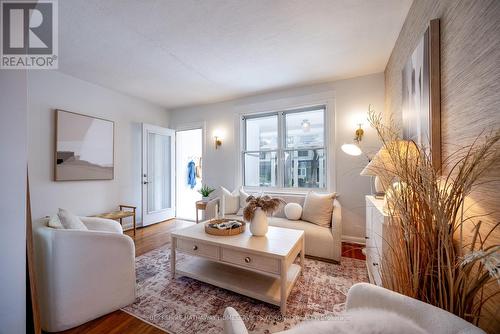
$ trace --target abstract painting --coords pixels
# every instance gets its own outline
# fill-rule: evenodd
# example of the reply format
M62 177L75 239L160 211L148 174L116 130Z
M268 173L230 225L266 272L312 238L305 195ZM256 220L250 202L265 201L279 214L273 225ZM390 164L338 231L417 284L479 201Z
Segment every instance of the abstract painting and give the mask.
M62 110L56 110L56 141L55 164L55 181L62 181L87 180L112 180L114 176L114 123L111 121L85 115L70 112Z
M439 20L432 20L430 26L419 40L417 45L413 52L407 60L402 71L402 84L403 94L402 109L403 139L412 140L425 149L426 153L430 155L432 159L434 167L438 170L441 164L440 125L440 116L439 39Z

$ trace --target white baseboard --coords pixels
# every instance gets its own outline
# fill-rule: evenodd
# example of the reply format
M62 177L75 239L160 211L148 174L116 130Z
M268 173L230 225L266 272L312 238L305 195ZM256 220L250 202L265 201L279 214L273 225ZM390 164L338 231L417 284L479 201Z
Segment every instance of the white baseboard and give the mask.
M364 245L365 243L365 239L361 237L357 237L353 236L343 235L341 239L342 239L343 242L346 242L360 244Z

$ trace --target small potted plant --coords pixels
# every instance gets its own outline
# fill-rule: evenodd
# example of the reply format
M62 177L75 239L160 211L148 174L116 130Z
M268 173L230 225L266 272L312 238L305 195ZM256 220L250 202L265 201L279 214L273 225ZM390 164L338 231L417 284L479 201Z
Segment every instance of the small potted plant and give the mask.
M244 215L243 216L246 221L250 223L250 229L251 233L255 236L263 236L267 233L268 227L267 215L271 214L277 211L281 206L285 204L285 200L278 198L273 198L267 195L262 196L257 196L259 197L249 196L246 200L247 204L243 211Z
M209 201L209 195L216 189L210 188L210 187L206 185L202 185L202 187L198 191L202 196L202 201L207 202Z

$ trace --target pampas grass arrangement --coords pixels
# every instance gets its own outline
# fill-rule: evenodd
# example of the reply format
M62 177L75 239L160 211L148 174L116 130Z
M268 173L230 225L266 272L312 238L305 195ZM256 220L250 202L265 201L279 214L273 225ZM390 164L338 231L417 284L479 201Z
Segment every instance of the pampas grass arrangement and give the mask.
M385 184L387 207L390 218L387 233L383 238L387 246L381 270L384 287L437 306L478 325L484 304L500 294L500 246L489 241L494 231L499 232L500 222L488 227L478 217L467 217L464 213L464 203L474 186L484 182L483 178L492 166L500 161L500 151L498 146L500 138L500 130L478 139L470 146L460 149L444 162L441 170L437 170L433 167L429 152L412 142L404 141L400 138L400 130L391 119L387 126L383 123L381 115L369 109L369 121L378 134L390 159L390 163L381 167L380 173L391 173L390 184ZM470 230L473 225L471 236L466 235Z
M271 214L278 210L281 206L285 204L285 200L278 198L273 198L267 195L257 197L250 195L246 200L247 204L244 209L243 216L246 221L252 221L254 217L255 211L257 208L261 208L266 214Z

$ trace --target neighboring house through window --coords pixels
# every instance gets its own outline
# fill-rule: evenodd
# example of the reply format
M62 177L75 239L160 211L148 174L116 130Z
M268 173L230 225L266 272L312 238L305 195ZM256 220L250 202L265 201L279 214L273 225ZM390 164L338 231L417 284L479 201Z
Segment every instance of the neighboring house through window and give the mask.
M325 106L316 106L307 108L242 116L243 138L242 164L243 168L243 184L248 187L293 188L326 188L326 175L325 118L326 110Z

